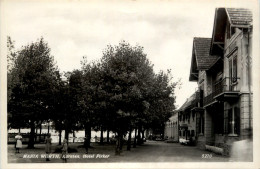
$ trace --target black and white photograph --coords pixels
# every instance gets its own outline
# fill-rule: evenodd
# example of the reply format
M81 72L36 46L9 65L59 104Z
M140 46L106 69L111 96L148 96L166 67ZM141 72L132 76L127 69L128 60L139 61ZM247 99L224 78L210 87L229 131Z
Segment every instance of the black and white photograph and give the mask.
M0 0L1 32L1 169L20 168L137 168L259 168L259 108L259 7L259 1L241 1L237 0L225 1L156 0L152 1L138 0L112 1L72 0L37 1L29 0Z

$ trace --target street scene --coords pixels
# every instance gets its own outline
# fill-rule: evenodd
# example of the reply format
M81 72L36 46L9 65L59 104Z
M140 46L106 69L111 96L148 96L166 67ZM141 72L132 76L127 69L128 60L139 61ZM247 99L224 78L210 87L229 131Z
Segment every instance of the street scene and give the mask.
M203 11L193 7L193 3L179 6L176 2L157 2L138 8L145 2L114 3L93 3L87 2L47 3L20 3L15 5L11 2L5 4L10 10L6 13L10 20L7 41L7 162L11 164L16 163L96 163L201 162L253 162L253 77L252 73L253 19L253 10L246 6L221 7L202 3Z

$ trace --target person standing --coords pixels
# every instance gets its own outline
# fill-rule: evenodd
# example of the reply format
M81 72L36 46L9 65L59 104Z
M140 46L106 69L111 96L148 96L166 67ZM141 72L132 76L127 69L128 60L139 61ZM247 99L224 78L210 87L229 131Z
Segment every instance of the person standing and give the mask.
M62 158L63 162L65 162L66 164L67 160L67 156L66 158L68 151L68 146L67 139L64 139L62 145Z
M47 137L45 140L45 147L46 157L46 161L50 161L49 156L49 155L51 152L51 146L52 142L51 144L52 140L50 132L49 134L48 132Z
M20 153L20 149L22 148L22 137L19 132L15 137L16 141L15 145L16 151L16 153Z

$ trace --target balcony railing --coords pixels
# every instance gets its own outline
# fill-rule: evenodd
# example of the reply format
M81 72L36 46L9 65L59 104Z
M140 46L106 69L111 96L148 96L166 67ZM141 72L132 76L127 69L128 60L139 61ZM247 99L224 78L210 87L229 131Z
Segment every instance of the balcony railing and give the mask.
M200 92L199 90L195 92L195 94L194 98L191 103L192 107L194 108L199 107L203 107L203 97L201 96L203 96Z
M212 102L213 100L213 93L210 93L210 94L204 97L203 101L204 105L206 105Z
M234 91L234 86L237 82L239 78L237 77L235 77L231 78L227 77L222 80L216 83L215 83L214 87L215 89L214 93L215 92L214 94L215 96L224 92L233 91Z
M199 97L199 93L197 90L195 93L195 96L191 103L192 107L198 107Z
M230 92L234 91L234 87L237 82L239 78L237 77L235 77L231 78L227 77L223 79L214 84L213 88L213 92L204 97L203 101L204 103L204 105L206 105L214 101L216 96L220 95L222 93L226 92Z

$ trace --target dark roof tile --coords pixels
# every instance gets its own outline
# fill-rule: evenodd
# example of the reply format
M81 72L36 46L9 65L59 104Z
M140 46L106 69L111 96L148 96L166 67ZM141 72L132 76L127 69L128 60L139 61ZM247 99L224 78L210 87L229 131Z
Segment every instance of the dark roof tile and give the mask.
M227 8L226 10L228 15L229 21L230 19L231 24L236 25L252 25L252 21L253 21L252 17L252 13L249 9L239 8Z
M211 40L211 38L201 38L195 37L194 40L194 46L195 54L197 62L197 66L198 70L208 70L212 65L213 64L218 60L219 56L213 56L209 54L210 50Z
M183 111L190 106L191 106L192 101L195 99L195 93L193 93L185 102L178 110L179 111Z

